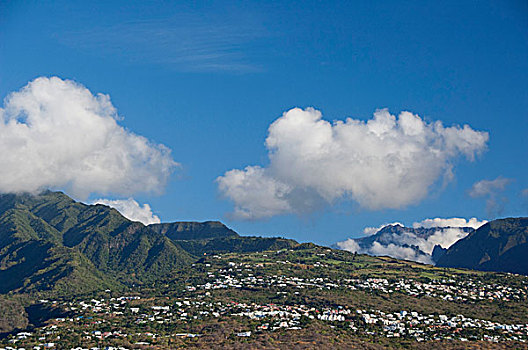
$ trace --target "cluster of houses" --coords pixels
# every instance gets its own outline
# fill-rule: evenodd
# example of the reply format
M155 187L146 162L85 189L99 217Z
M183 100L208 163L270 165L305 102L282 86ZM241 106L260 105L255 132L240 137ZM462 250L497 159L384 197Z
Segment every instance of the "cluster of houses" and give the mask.
M301 317L305 317L312 320L316 319L324 321L337 322L342 322L346 321L347 315L351 315L351 310L343 307L333 308L324 308L320 309L313 307L309 307L305 305L293 305L271 304L260 305L254 303L250 304L240 303L234 303L235 311L230 314L233 316L238 316L247 317L253 320L263 320L262 324L257 327L258 330L277 330L282 328L290 330L296 330L301 329Z
M496 342L501 341L515 341L526 342L528 339L528 324L519 324L513 325L466 317L462 315L458 315L450 317L446 315L434 315L436 314L423 315L417 312L403 311L392 313L386 313L379 310L356 310L357 314L361 316L363 323L355 323L350 325L357 332L362 325L365 332L371 332L374 330L382 332L388 337L411 337L419 341L450 339L456 339L465 341L472 340L484 340Z
M327 322L333 327L340 324L344 325L352 332L359 334L412 339L422 341L447 339L470 340L484 340L496 342L513 340L523 342L528 341L528 324L507 324L466 317L462 315L451 316L434 314L425 315L408 310L388 314L379 310L352 310L345 306L319 308L303 305L266 304L229 302L225 303L215 301L209 296L201 295L195 299L188 298L168 301L164 299L154 300L150 298L143 300L136 296L116 298L83 300L64 303L74 314L67 318L58 318L50 325L36 329L32 332L21 332L9 338L5 347L0 346L0 350L23 349L28 344L35 344L30 349L38 350L60 347L61 339L65 333L78 332L85 341L132 337L136 340L135 345L147 345L159 338L168 336L186 338L198 337L202 335L184 332L169 334L150 332L135 332L128 334L123 330L108 330L112 324L119 324L117 317L139 325L150 324L183 325L192 320L206 320L210 318L229 317L246 318L257 322L257 327L233 334L242 338L250 337L257 332L283 330L297 330L303 327L302 319ZM155 301L160 301L159 305L151 305ZM122 347L114 349L126 349Z
M371 277L336 280L326 277L303 277L262 273L264 262L234 262L223 256L213 256L214 260L196 264L197 277L196 282L190 279L179 297L126 295L115 297L115 292L107 291L106 297L57 301L40 300L41 303L51 303L68 311L68 317L54 319L49 325L13 335L0 341L0 350L65 348L60 345L67 335L76 334L81 341L96 344L113 339L127 339L128 343L147 347L163 337L196 338L205 334L188 333L188 325L223 318L234 318L240 320L242 327L231 335L236 338L250 338L262 332L272 332L280 330L294 331L304 328L309 322L323 322L333 328L339 327L360 336L379 336L423 341L449 339L467 340L512 341L526 342L528 338L528 324L507 324L480 319L471 318L461 315L423 314L410 310L390 313L379 310L355 310L345 305L317 306L291 303L286 297L284 302L247 303L215 298L216 290L235 288L239 289L272 291L277 297L301 295L309 289L331 290L335 289L368 291L374 293L403 293L412 296L438 298L443 300L467 303L482 301L497 302L526 300L528 295L526 280L516 279L515 288L508 284L491 283L468 276L463 278L449 277L442 279L398 279L392 280ZM266 266L271 264L288 265L290 261L269 259ZM107 349L122 350L126 348L106 346ZM325 268L326 264L316 261L317 267Z
M451 278L447 279L440 279L423 282L411 279L401 279L391 282L386 279L380 278L354 279L345 279L341 285L350 289L377 290L384 293L390 293L399 292L416 297L420 297L424 296L438 298L449 301L470 302L479 300L500 301L525 300L528 296L528 285L525 284L516 288L496 283L492 284L488 284L478 280L473 279L469 277L455 279Z
M480 300L499 301L526 300L528 296L528 281L514 288L506 284L495 283L491 284L468 276L453 278L436 279L425 282L412 279L401 279L390 281L384 278L359 278L336 281L326 277L309 278L305 279L296 276L274 275L261 275L256 273L263 264L257 264L228 262L226 267L208 273L209 281L203 284L187 286L187 291L194 291L198 289L247 288L291 287L299 289L309 288L328 289L338 288L355 290L376 291L387 294L398 292L417 297L425 296L449 301L464 302L472 302ZM289 261L276 261L277 264L285 264Z

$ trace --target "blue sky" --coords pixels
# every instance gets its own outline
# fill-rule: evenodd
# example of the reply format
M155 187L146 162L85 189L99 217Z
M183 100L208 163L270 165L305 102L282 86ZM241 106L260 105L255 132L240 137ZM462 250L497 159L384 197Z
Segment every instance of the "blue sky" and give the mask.
M434 1L246 2L52 1L0 2L0 95L2 99L40 76L74 80L94 93L108 94L121 119L117 122L127 130L172 149L172 158L179 163L162 193L133 193L123 196L94 189L86 199L134 197L139 203L148 203L162 221L220 219L242 234L275 235L327 244L360 234L364 227L397 221L408 224L428 218L475 217L482 219L528 215L528 195L521 194L528 186L528 6L525 1ZM247 221L233 216L233 202L219 190L216 179L231 170L254 166L274 168L265 144L269 126L291 108L314 107L329 122L349 117L362 121L370 120L377 109L387 108L393 116L408 110L429 123L441 120L445 127L468 124L475 131L488 132L490 137L473 162L460 155L448 159L455 175L446 183L440 174L424 195L397 208L363 205L354 196L338 196L310 211L289 211ZM480 180L496 181L487 192L471 192L472 186Z

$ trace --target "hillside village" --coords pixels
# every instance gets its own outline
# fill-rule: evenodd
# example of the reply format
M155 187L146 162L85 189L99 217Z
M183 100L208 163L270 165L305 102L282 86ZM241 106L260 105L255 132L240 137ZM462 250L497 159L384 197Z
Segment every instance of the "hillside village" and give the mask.
M139 286L137 291L124 293L110 290L93 297L57 300L41 299L40 304L65 310L64 317L52 319L46 325L11 335L0 342L0 349L16 349L75 348L79 344L87 344L86 349L151 349L204 344L212 338L232 344L265 337L274 337L286 332L291 335L313 327L320 327L352 339L384 339L389 342L412 342L430 344L440 341L502 343L526 344L528 337L528 321L500 321L490 317L473 317L464 313L420 312L410 303L394 311L372 307L358 307L329 299L326 303L319 300L318 295L354 297L358 293L365 293L370 296L399 296L421 300L431 300L463 307L470 305L494 307L509 302L526 308L528 292L528 278L511 274L501 274L498 279L485 274L462 274L449 270L424 270L425 266L414 265L414 277L393 276L389 277L374 276L369 269L369 261L384 264L392 260L358 255L317 247L305 250L286 250L236 255L230 254L206 256L192 266L193 273L188 275L184 284L167 284L154 290ZM340 279L339 266L358 266L361 273L353 278ZM419 277L416 273L427 273L430 277Z
M423 282L404 278L390 282L385 278L347 279L337 281L321 277L309 279L305 279L293 276L256 276L250 273L262 266L262 264L251 265L247 264L237 264L233 262L228 262L228 268L218 270L216 276L212 270L207 276L212 280L202 285L186 287L192 292L198 288L206 290L224 288L262 288L270 286L284 287L290 286L301 290L307 288L332 289L337 288L354 290L359 289L370 291L376 290L382 293L391 293L398 292L417 297L425 296L449 301L468 302L479 300L499 301L524 300L528 297L528 284L525 280L520 288L513 288L507 285L495 284L486 284L481 281L466 277L454 279L450 278ZM317 262L314 266L323 268L329 266ZM277 261L276 264L292 264L288 261ZM514 276L512 273L504 276ZM243 278L237 279L242 274ZM220 259L220 255L214 257Z
M204 335L184 332L177 333L155 332L130 332L112 328L112 323L131 321L137 325L147 324L162 325L181 325L192 319L206 321L211 318L230 317L244 317L261 322L256 328L233 333L233 337L251 337L254 332L272 332L280 329L297 330L302 328L302 318L327 322L334 327L348 327L354 334L377 334L387 337L413 338L419 342L432 340L455 339L463 341L478 340L493 342L515 341L526 342L528 338L528 324L509 324L469 318L462 315L450 317L446 315L423 315L406 309L396 313L386 313L379 310L354 310L344 307L318 309L302 305L265 305L238 303L234 302L230 304L215 303L210 300L179 300L170 305L145 307L138 297L121 297L117 298L83 301L68 304L70 310L79 310L74 317L54 319L53 324L31 332L19 332L7 341L8 346L0 349L18 349L33 344L32 349L54 348L64 340L69 341L68 335L81 330L81 342L97 342L106 340L127 339L134 345L156 345L159 338L196 338ZM129 305L129 300L135 300L134 307Z

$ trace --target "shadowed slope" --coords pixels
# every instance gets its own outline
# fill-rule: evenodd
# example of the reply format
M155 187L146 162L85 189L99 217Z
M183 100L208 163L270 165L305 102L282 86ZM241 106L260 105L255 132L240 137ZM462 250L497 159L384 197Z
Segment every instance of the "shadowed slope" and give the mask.
M450 247L439 260L437 266L448 267L461 267L479 270L510 272L524 274L528 274L528 218L506 218L492 221L484 225Z

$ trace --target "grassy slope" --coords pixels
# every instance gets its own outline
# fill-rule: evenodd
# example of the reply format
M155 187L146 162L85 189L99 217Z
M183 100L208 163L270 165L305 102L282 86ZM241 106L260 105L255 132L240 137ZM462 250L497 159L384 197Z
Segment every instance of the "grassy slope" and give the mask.
M224 259L243 264L261 264L255 275L280 276L294 276L304 278L328 278L334 281L339 281L350 278L384 278L390 280L410 279L424 281L454 278L460 279L469 278L477 279L490 284L496 283L507 284L513 287L526 282L526 278L496 273L447 268L440 268L408 261L402 261L387 257L373 257L365 255L355 255L344 251L332 250L322 247L315 246L304 249L302 245L296 250L284 250L278 254L274 252L265 257L263 253L227 254ZM528 302L525 300L521 302L498 302L478 301L474 303L465 303L445 301L439 298L423 297L419 298L401 293L388 294L358 290L344 291L339 289L303 291L303 295L288 294L287 298L282 296L278 297L275 290L271 288L269 290L245 291L234 289L222 290L220 294L224 293L226 299L266 302L273 301L298 304L344 305L362 309L379 309L383 311L397 312L404 309L416 311L424 314L443 313L450 315L462 314L469 317L494 320L510 323L528 323ZM215 259L210 257L202 260L202 266L209 263L214 271ZM320 267L313 266L317 262L322 262L328 266ZM288 264L277 264L278 260L291 262ZM197 267L193 271L200 271ZM207 267L202 272L206 273Z

